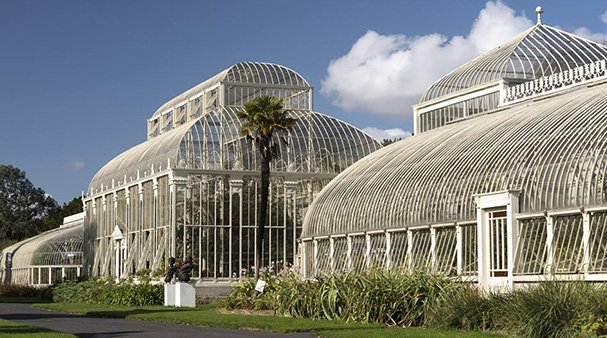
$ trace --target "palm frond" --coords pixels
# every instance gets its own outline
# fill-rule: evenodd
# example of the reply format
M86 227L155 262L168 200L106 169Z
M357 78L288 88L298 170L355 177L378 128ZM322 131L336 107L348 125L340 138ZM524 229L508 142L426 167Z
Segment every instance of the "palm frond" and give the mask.
M242 124L240 132L242 136L249 136L256 139L264 139L269 138L268 146L269 145L275 132L286 131L290 129L297 123L298 119L290 115L290 112L284 108L283 100L272 96L259 96L243 105L244 109L236 113ZM275 156L277 155L277 151L269 151ZM282 141L286 141L283 137Z

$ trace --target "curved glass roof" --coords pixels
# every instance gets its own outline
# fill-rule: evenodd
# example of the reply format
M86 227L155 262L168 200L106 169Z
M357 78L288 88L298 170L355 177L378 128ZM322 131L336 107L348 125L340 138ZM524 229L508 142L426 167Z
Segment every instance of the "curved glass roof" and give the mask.
M241 122L235 114L239 107L223 107L129 149L112 160L99 170L92 180L88 192L89 196L101 191L127 183L154 173L176 168L184 169L228 170L259 171L259 163L250 143L240 135ZM322 173L338 173L361 158L382 147L377 141L362 131L346 123L332 117L315 112L294 110L290 113L299 119L290 133L285 136L288 145L281 143L280 155L273 161L273 171Z
M159 116L164 112L173 108L192 98L199 96L205 91L223 82L247 84L270 85L297 87L310 87L309 83L299 74L293 70L281 65L259 62L240 62L226 69L205 81L161 105L155 112L150 119L153 119Z
M539 23L511 40L457 68L430 86L422 96L420 103L429 101L466 89L501 79L514 80L515 83L526 81L561 72L589 63L607 58L607 46L585 39L550 26Z
M34 266L51 266L82 265L83 236L83 222L80 221L72 225L51 230L17 243L3 250L2 257L4 260L7 252L12 252L12 269L28 268ZM5 261L1 261L3 269Z
M382 149L362 159L333 179L315 198L304 220L302 238L307 237L473 220L476 216L475 194L508 190L520 190L520 213L542 212L548 210L588 207L607 204L607 106L606 85L599 82L593 86L580 86L548 99L527 101L468 120L455 123L411 137Z

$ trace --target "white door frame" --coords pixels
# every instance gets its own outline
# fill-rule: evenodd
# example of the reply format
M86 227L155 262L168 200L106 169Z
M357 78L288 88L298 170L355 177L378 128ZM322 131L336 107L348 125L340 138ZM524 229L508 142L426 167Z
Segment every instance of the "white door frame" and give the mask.
M516 252L517 236L516 216L518 213L519 205L518 200L520 191L516 190L505 190L503 191L493 192L474 195L477 208L478 277L479 286L486 291L497 291L507 289L512 289L513 283L513 278L514 256ZM492 277L490 274L490 263L491 259L490 244L490 230L488 222L488 213L497 208L504 208L506 212L507 262L507 276L503 277Z
M118 225L115 225L114 229L111 236L114 241L115 259L115 275L116 279L120 278L122 274L122 267L124 259L124 253L123 251L125 247L124 240L123 242L124 237L122 232Z

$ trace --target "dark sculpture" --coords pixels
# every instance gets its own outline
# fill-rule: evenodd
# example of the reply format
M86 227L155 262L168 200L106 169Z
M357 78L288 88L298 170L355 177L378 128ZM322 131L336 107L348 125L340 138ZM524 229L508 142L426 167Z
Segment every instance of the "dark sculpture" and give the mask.
M165 283L171 283L175 274L177 271L176 260L174 257L170 257L168 260L169 265L168 266L166 271L165 280L164 278Z
M189 282L190 280L191 271L192 271L194 267L193 260L192 256L190 255L188 256L187 256L185 261L183 265L180 267L178 275L178 280L181 282Z

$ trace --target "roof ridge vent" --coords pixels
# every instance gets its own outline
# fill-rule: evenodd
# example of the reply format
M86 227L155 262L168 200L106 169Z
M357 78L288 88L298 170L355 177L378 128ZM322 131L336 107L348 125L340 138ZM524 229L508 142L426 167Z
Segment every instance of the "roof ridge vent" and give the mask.
M537 18L537 24L540 25L542 24L542 13L544 12L542 7L541 6L537 6L535 12L536 10Z

